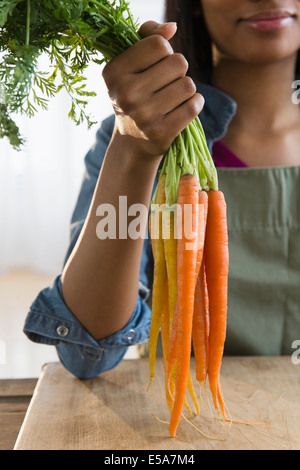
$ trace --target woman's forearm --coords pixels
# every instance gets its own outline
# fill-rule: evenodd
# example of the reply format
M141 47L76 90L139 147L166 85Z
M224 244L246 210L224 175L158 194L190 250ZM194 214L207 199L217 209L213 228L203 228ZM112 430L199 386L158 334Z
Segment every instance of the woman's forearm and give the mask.
M74 250L68 260L62 275L62 288L65 302L73 313L94 338L98 340L119 330L128 322L134 310L137 299L140 265L144 238L133 239L127 231L128 226L133 218L121 213L124 222L122 228L122 239L119 238L119 196L122 196L128 208L134 204L141 204L148 209L156 173L161 159L143 159L131 154L130 145L126 146L126 138L119 137L112 139L103 163L87 218ZM97 226L101 220L96 211L104 204L110 204L115 210L116 220L111 220L111 226L112 232L107 239L102 239L97 232ZM144 228L147 223L146 209L143 216ZM114 233L114 222L116 222L116 238L110 238ZM109 225L104 229L109 230Z

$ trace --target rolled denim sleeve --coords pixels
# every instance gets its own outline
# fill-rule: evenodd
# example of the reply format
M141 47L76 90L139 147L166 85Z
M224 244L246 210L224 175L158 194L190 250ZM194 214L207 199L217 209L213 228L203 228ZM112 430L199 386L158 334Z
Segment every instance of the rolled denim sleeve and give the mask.
M84 379L93 377L116 366L124 356L129 346L142 343L148 340L151 317L151 312L146 302L147 294L143 286L140 287L134 312L125 327L116 333L98 341L96 341L80 323L68 308L64 301L61 286L61 278L59 274L50 286L42 290L31 306L30 311L25 322L24 331L28 338L35 342L55 346L59 357L65 368L78 378Z
M98 341L93 338L69 309L64 300L61 287L61 273L56 277L51 285L42 290L32 304L25 321L24 332L31 341L55 346L61 363L74 375L80 378L91 378L116 366L123 358L129 346L142 343L148 341L151 316L151 311L147 303L153 276L153 262L150 238L145 238L140 268L140 279L137 299L135 307L130 319L123 329L109 336ZM114 123L114 115L104 120L97 134L95 144L87 154L85 158L85 171L78 198L72 215L70 227L70 243L64 260L65 264L75 245L86 219L100 171L112 134Z

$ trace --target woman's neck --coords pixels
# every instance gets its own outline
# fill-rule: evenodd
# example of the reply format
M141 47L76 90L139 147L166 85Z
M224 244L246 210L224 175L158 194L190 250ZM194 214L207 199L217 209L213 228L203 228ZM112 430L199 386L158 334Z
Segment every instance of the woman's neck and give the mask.
M255 65L239 62L226 58L221 58L218 62L213 71L212 84L233 98L237 103L237 112L235 118L235 125L247 128L251 125L252 132L259 134L262 132L276 132L285 128L289 127L299 121L299 106L295 106L292 101L292 83L294 80L296 57L290 57L284 61L266 65Z
M292 101L293 85L295 70L295 57L283 62L270 65L258 66L244 64L223 58L214 69L212 84L233 98L237 104L237 111L228 128L226 134L222 139L225 144L249 166L282 166L300 165L300 106L295 105Z

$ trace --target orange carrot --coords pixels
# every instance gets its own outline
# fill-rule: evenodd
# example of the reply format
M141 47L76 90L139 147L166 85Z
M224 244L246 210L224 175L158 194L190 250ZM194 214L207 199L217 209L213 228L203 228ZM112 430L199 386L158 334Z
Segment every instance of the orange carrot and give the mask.
M166 282L165 291L165 296L163 312L162 314L161 327L162 344L163 354L164 364L166 364L166 361L169 343L169 317L168 296L168 282Z
M177 307L174 312L174 316L171 334L169 341L169 346L167 356L166 366L165 373L165 385L168 395L172 397L174 404L174 395L176 375L178 357L177 356L177 342L178 322ZM196 414L199 414L199 406L197 397L193 388L192 378L189 370L188 383L188 387L189 391L194 403ZM185 396L184 404L188 412L188 416L192 413L191 409Z
M166 284L165 300L161 324L161 334L163 354L164 367L165 371L165 376L166 374L167 362L167 358L169 346L169 318L168 285L168 281ZM172 382L170 388L167 382L165 387L166 399L170 413L172 409L173 405L173 399L174 389L173 387L174 383Z
M209 337L210 326L209 321L209 302L207 284L205 267L205 263L203 260L204 266L203 271L204 269L203 278L204 292L205 312L205 318L206 336L206 340L207 358L208 358Z
M220 403L223 416L226 417L224 403L219 378L224 348L224 344L226 335L227 315L227 298L229 261L226 204L224 196L221 191L208 191L208 212L204 253L207 284L209 303L209 320L210 324L209 343L208 376L211 391L216 409L219 410Z
M196 286L195 296L192 337L193 339L193 346L195 358L196 370L196 378L201 385L206 380L208 363L208 304L206 284L205 278L204 263L202 263Z
M167 356L166 369L165 376L166 386L169 390L169 393L171 393L170 387L172 382L172 374L173 374L177 359L177 335L178 323L177 304L176 306L173 321L171 334L169 338L169 344Z
M177 342L177 357L181 359L177 361L176 377L175 398L170 420L169 432L174 438L179 423L185 398L188 381L190 366L191 342L194 304L195 280L195 276L198 248L198 183L196 177L192 175L185 175L180 178L178 194L178 203L182 209L182 216L180 221L181 237L178 238L177 259L177 280L178 290L177 313L178 317ZM186 234L185 226L184 222L186 219L188 209L191 211L193 226L192 228L193 234Z
M177 300L177 239L175 236L175 211L171 208L166 207L163 212L163 223L162 221L165 256L168 280L169 323L169 336L171 335L174 316ZM195 407L195 413L199 415L199 403L194 388L191 374L189 371L188 384L188 389ZM171 382L166 381L166 391L168 400L171 393L174 395L174 379L176 371L174 370L172 377ZM164 339L166 349L169 343L167 338ZM190 413L191 411L186 401L185 404ZM171 385L172 392L169 390Z
M196 283L198 276L200 269L202 263L204 246L205 234L206 223L207 219L208 205L208 196L206 191L200 190L199 193L199 197L198 201L199 207L199 221L198 244L198 248L196 268L195 277L196 275Z
M206 379L207 371L207 361L208 323L207 319L208 313L208 300L207 296L203 257L206 225L208 208L208 196L206 191L199 191L199 208L203 209L202 218L200 212L199 225L199 245L197 259L196 277L195 298L192 336L196 367L196 378L200 384Z

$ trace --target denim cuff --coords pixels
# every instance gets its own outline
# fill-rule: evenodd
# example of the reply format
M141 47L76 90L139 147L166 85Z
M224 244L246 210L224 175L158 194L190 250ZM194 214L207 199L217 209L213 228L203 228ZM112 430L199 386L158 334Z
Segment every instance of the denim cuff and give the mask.
M134 311L126 326L119 331L109 336L98 341L93 338L72 313L64 302L61 286L61 275L58 275L50 286L42 290L32 305L25 321L24 332L30 340L39 343L57 346L61 342L66 342L71 343L85 347L99 348L112 348L142 343L148 340L151 317L151 311L146 303L150 290L140 282L138 297Z

